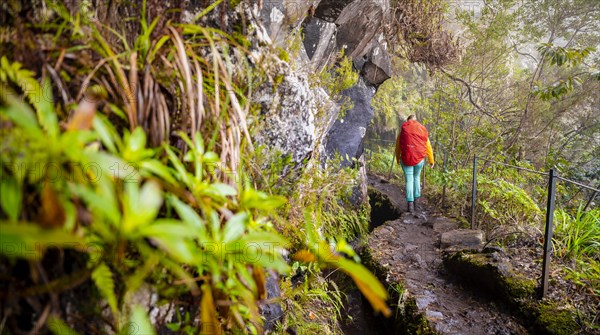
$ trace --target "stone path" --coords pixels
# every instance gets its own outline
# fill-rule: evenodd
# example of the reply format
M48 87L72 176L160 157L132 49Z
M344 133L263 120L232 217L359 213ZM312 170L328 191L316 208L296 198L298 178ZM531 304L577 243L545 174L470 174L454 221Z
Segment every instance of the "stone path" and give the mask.
M391 202L403 212L397 220L389 221L374 229L368 240L368 247L375 263L385 271L387 284L402 282L406 290L400 301L400 305L410 297L414 297L419 311L425 316L431 327L441 334L471 335L486 334L527 334L526 330L501 306L495 304L492 300L485 297L485 292L475 292L461 286L445 275L442 263L443 251L440 247L440 240L444 234L445 247L461 248L452 241L452 237L467 236L466 240L476 241L478 232L463 230L456 231L459 223L432 212L425 203L416 214L404 213L406 206L402 190L396 185L386 182L377 176L369 176L369 185L388 196ZM458 238L459 242L466 239Z

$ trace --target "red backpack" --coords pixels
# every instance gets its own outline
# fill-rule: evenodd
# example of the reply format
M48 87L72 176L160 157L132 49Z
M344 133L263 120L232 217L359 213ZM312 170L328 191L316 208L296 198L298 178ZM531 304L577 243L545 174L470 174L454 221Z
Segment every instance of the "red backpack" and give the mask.
M415 166L426 157L426 145L428 138L428 132L425 127L415 120L409 120L402 125L399 140L402 161L405 166Z

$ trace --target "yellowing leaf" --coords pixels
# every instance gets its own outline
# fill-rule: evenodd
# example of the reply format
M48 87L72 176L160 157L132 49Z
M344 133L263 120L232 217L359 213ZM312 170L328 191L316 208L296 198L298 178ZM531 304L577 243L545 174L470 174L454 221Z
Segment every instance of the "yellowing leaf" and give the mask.
M264 271L261 267L255 266L253 266L252 273L255 282L257 287L257 295L258 299L266 299L267 297L266 286L266 277Z
M97 102L92 100L83 99L79 104L72 117L67 125L67 130L73 131L74 130L86 130L91 129L96 112Z
M62 227L64 223L66 217L64 209L58 198L58 197L55 191L52 187L49 182L45 182L42 190L41 199L41 210L39 214L39 222L45 227Z
M337 261L337 266L346 273L351 276L359 289L371 304L374 310L382 312L384 316L388 317L392 314L385 301L387 298L387 292L383 286L376 277L372 274L362 265L340 257Z
M293 258L296 260L306 262L312 262L316 261L316 256L312 253L309 251L305 250L301 250L294 254Z
M212 294L211 286L206 284L202 286L202 295L200 312L201 316L201 335L214 335L221 334L221 328L217 317L217 313Z
M391 312L385 301L382 297L377 295L368 285L357 277L353 275L351 275L357 286L370 303L373 308L376 312L382 312L385 317L391 317Z

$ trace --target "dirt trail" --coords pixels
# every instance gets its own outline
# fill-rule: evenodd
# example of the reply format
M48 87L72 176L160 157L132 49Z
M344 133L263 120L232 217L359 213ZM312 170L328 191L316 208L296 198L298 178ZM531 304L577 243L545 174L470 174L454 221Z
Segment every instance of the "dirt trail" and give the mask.
M440 334L462 334L467 335L490 334L527 334L526 329L500 305L485 296L485 292L474 292L460 285L445 275L442 263L442 251L439 247L441 233L458 228L458 223L433 212L426 203L422 204L415 215L405 212L406 206L403 190L397 185L388 183L375 176L369 176L369 184L389 197L392 203L403 212L399 219L387 222L373 230L369 237L368 246L375 262L387 271L387 283L404 282L406 291L415 298L419 311L424 314L432 327Z

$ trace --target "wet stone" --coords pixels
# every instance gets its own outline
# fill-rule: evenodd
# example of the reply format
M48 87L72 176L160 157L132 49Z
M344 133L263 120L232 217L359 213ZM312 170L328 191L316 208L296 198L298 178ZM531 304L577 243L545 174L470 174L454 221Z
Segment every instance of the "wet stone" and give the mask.
M420 266L424 265L424 263L421 256L418 254L413 254L411 257L412 262Z
M420 309L424 309L426 308L432 303L436 300L434 296L430 295L432 293L427 291L423 293L425 293L429 295L419 296L415 297L417 307Z
M425 313L426 317L431 320L443 320L444 316L441 312L429 310L428 309Z
M440 246L443 249L461 250L468 249L478 249L482 248L484 235L483 231L479 230L462 229L458 229L443 233L441 237Z
M405 252L407 252L407 253L418 249L418 246L411 244L407 244L405 247Z
M435 232L442 233L456 229L458 226L458 222L449 220L445 218L437 218L429 222L433 224L432 225L433 229Z

